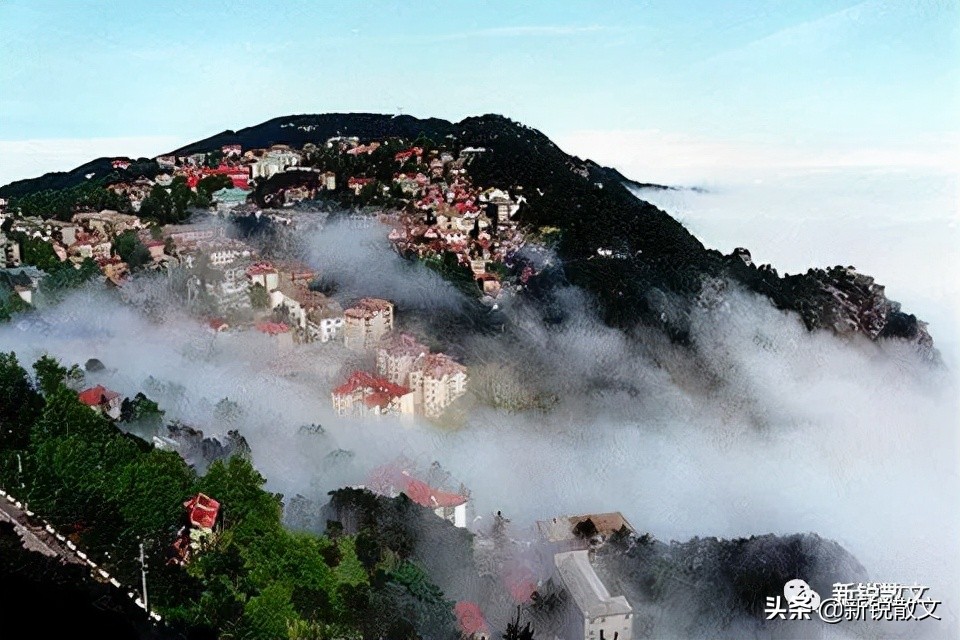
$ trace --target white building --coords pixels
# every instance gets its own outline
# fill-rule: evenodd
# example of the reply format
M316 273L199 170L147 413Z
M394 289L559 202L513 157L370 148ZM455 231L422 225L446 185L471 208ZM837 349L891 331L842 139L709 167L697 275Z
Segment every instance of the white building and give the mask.
M263 157L256 162L250 165L250 179L269 178L290 168L299 165L301 159L299 154L292 151L284 150L270 150Z
M558 553L553 557L559 579L569 594L571 601L564 623L562 637L566 640L632 640L633 611L626 599L622 596L612 596L598 576L589 561L589 552L585 550Z
M412 390L417 411L429 417L438 417L457 398L465 393L467 380L466 368L445 354L432 354L428 347L420 343L411 335L402 333L394 336L378 348L377 359L378 373L396 384L404 385Z
M345 346L352 349L359 350L373 347L393 328L394 314L394 306L390 301L376 298L363 298L344 312L344 336Z

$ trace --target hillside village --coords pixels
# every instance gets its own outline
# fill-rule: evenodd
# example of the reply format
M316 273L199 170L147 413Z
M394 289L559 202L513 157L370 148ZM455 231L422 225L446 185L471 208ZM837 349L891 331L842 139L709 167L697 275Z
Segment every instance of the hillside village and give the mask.
M296 149L284 144L253 150L231 143L214 152L159 156L150 162L113 158L109 176L87 175L117 208L97 210L84 200L75 201L69 213L36 211L43 204L30 197L1 202L4 268L0 282L13 310L29 304L50 266L97 269L105 282L121 289L126 279L139 270L186 274L185 307L202 317L212 332L255 330L270 336L281 349L315 341L339 341L353 350L377 349L382 340L393 340L393 302L362 298L346 308L314 287L319 275L303 263L281 256L265 259L255 246L229 232L227 222L241 216L264 217L286 225L304 222L296 211L312 202L332 202L346 208L377 207L391 243L402 256L423 260L435 259L447 275L455 268L458 282L473 281L477 295L491 305L505 288L511 257L526 243L515 217L525 198L471 184L469 162L485 149L436 144L424 138L410 145L398 139L362 142L358 138L340 136ZM340 415L375 413L420 414L435 417L466 390L466 368L445 355L420 351L416 365L407 364L402 374L356 372L333 391L332 403ZM529 267L519 277L530 277Z
M355 370L330 391L332 407L339 416L421 416L437 418L468 389L469 369L447 354L436 353L397 323L398 310L391 300L365 296L344 307L317 287L320 274L296 258L261 255L256 245L231 233L228 222L244 215L290 226L303 223L311 203L330 202L345 208L376 207L390 242L400 255L416 260L436 260L462 282L471 282L477 297L492 305L514 281L522 284L533 273L529 266L517 270L511 259L528 241L515 216L525 201L523 195L473 184L469 174L470 160L486 152L484 148L437 145L426 139L407 144L399 140L367 141L339 136L298 149L283 145L251 150L232 143L214 152L158 156L151 164L122 158L111 160L112 173L99 183L114 209L100 208L78 200L68 214L37 211L37 202L1 201L4 303L11 311L29 306L52 272L83 272L82 282L98 277L122 294L125 283L139 271L185 275L184 305L216 335L239 331L259 331L283 351L309 343L339 343L348 350L373 356L376 370ZM622 597L612 598L590 564L587 551L617 530L633 531L621 517L583 516L567 531L557 520L541 531L546 565L572 597L561 637L608 637L630 640L632 609ZM469 490L443 488L420 479L408 468L395 464L373 471L368 489L387 498L402 494L459 528L468 526ZM191 517L173 542L174 561L184 565L216 535L219 500L200 493L183 504ZM79 402L115 421L131 400L99 385L78 391ZM461 600L454 609L462 637L477 640L492 637L480 604ZM504 575L504 585L516 604L529 604L537 588L528 569L518 584L515 570L501 562L491 572ZM153 439L158 448L188 456L192 429L176 425ZM480 535L476 552L483 556L491 539Z

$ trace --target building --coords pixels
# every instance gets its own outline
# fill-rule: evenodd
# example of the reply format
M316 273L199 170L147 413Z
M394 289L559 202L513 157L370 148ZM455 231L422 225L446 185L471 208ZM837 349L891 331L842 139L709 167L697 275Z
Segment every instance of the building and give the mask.
M301 159L299 154L288 149L280 148L283 145L275 145L276 148L269 151L261 158L254 163L250 165L250 172L249 177L252 179L267 179L292 167L299 165Z
M80 402L103 414L115 419L120 418L120 412L122 399L119 393L112 391L100 385L79 392L78 397Z
M279 271L269 263L265 262L260 262L252 265L246 269L245 274L251 286L256 285L260 285L269 293L279 286Z
M241 156L242 152L242 146L239 144L228 144L222 146L221 149L222 154L226 157L237 157Z
M440 416L444 409L456 399L465 393L467 380L466 368L443 353L432 354L429 349L409 334L401 333L391 337L379 346L377 354L377 372L396 384L400 384L410 388L414 395L414 401L417 412L432 417Z
M601 546L612 536L619 533L636 533L634 528L619 511L606 513L554 517L549 520L537 522L537 529L541 540L551 545L555 551L587 550Z
M347 188L353 191L358 197L364 187L374 182L374 178L358 177L349 177L347 184Z
M337 414L342 416L353 415L353 416L395 414L410 415L414 413L413 395L408 388L392 383L384 378L361 371L353 372L345 383L335 388L332 393L332 403Z
M146 227L136 215L123 214L112 210L103 210L95 213L78 213L73 216L72 221L91 231L107 237L113 237L129 230L138 230Z
M270 292L271 308L284 308L290 322L300 330L305 341L319 340L324 343L336 337L344 325L344 312L338 303L319 292L313 291L303 284L283 278Z
M172 564L185 564L189 561L193 554L202 550L206 542L214 533L221 505L218 501L200 492L183 503L186 514L188 525L181 528L173 545L174 556L168 562ZM176 441L166 438L154 436L154 442L159 441L163 448L171 447L175 451L177 447Z
M184 508L187 510L188 520L192 527L209 532L213 530L216 523L220 507L220 503L216 500L207 496L202 493L200 493L184 502Z
M171 155L166 155L162 156L158 156L156 159L157 164L162 168L173 168L176 166L177 160L175 156Z
M224 227L220 226L192 225L165 225L162 230L162 234L165 239L170 238L177 248L180 249L201 241L211 240L224 237Z
M3 261L2 266L7 268L20 266L21 262L21 255L19 242L9 238L0 230L0 257Z
M429 348L416 340L414 336L407 333L392 334L380 344L377 351L377 367L378 373L396 384L405 384L409 381L410 373L418 368L424 357L430 353Z
M490 640L491 636L488 626L480 608L476 603L467 601L458 601L454 607L454 612L456 617L462 640Z
M367 487L375 493L393 498L401 493L407 496L411 501L431 510L439 517L460 528L465 528L467 523L467 505L469 501L468 491L461 485L460 491L454 492L440 489L416 477L408 470L393 462L373 470Z
M116 169L125 170L130 166L131 162L125 159L114 159L111 163L112 168Z
M558 553L553 558L559 580L570 596L570 600L563 623L562 637L566 640L632 640L633 610L624 596L611 596L589 561L589 552L585 550Z
M410 381L414 388L422 389L422 409L424 414L429 417L437 417L456 399L465 393L467 380L466 368L445 354L429 354L424 360L422 368L417 371L411 373Z
M373 347L389 332L393 329L394 319L394 306L390 301L376 298L363 298L353 306L344 311L344 336L345 346L352 349L360 350Z
M237 187L234 187L230 189L224 188L210 194L214 205L220 213L234 209L247 202L247 197L250 192Z
M284 323L272 322L261 322L256 325L256 329L260 332L269 336L276 344L277 348L289 348L293 346L293 341L292 334L288 325Z
M325 189L331 191L336 189L336 174L331 171L327 171L322 175L323 181L323 185Z

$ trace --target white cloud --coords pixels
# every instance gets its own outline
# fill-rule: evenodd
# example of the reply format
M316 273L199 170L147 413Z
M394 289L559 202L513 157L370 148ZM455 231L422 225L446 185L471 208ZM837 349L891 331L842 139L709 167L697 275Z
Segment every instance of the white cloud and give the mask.
M909 146L891 144L863 146L840 142L824 145L805 143L789 144L696 136L654 129L622 130L582 130L556 136L557 143L567 152L618 168L627 176L638 181L688 184L692 181L736 178L742 181L746 172L765 173L770 171L865 167L888 168L922 168L955 172L960 163L960 136L950 135L913 141Z

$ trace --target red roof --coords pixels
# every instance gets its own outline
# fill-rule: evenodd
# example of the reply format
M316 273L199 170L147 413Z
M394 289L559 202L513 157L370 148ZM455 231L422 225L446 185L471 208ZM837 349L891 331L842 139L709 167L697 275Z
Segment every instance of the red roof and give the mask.
M265 262L261 262L252 265L246 269L245 273L249 276L253 276L273 273L277 273L277 270L269 263Z
M78 394L78 398L82 403L92 407L103 405L119 397L119 394L100 385L84 390Z
M288 332L289 328L285 323L269 322L261 322L256 325L257 330L258 330L269 335L276 335Z
M184 502L184 506L187 510L190 523L196 527L206 529L212 529L216 520L219 511L220 503L204 494L200 493Z
M371 395L378 393L384 393L393 397L397 397L405 395L411 391L408 388L391 382L388 380L363 371L356 371L351 374L346 383L335 388L333 393L337 395L342 395L351 393L359 389L368 389L372 391Z
M466 503L468 498L462 495L437 489L414 477L394 464L388 464L373 470L369 484L372 490L381 493L389 493L391 489L403 492L414 502L422 506L432 509L436 509L440 507L455 507Z
M521 565L514 565L505 571L502 578L504 584L515 602L525 604L531 601L532 597L536 590L536 583L533 571L528 567Z
M225 319L221 318L213 318L208 321L208 326L215 331L219 331L229 326Z
M459 494L448 492L433 488L424 482L413 478L409 478L406 485L404 492L411 500L422 506L434 509L441 507L455 507L467 503L467 498Z
M476 603L465 601L460 601L455 604L454 611L457 618L458 624L463 634L468 636L479 633L488 634L489 630L481 610Z

